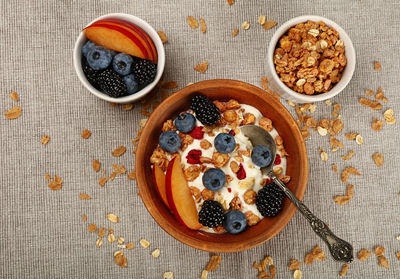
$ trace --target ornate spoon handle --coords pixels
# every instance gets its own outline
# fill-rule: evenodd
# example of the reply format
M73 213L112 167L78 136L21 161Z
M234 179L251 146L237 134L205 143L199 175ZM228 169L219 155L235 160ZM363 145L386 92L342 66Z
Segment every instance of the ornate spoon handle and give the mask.
M297 208L309 222L311 226L315 233L321 237L328 246L331 254L333 258L337 261L342 261L350 264L353 260L353 247L347 242L335 236L325 223L318 218L287 188L285 184L278 179L275 175L271 175L274 181L283 191Z

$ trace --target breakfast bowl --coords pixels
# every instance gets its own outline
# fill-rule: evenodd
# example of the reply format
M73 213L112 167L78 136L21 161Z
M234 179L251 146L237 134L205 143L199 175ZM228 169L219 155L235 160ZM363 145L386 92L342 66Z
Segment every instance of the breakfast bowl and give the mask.
M80 33L76 41L74 48L73 57L74 67L79 79L86 88L95 96L106 101L116 103L129 103L137 101L149 93L157 84L163 73L165 65L165 52L163 44L158 34L150 24L143 20L132 15L121 13L112 13L98 17L88 24ZM85 33L87 29L95 26L92 30L97 28L97 33L104 32L99 35L91 33L99 41L107 40L108 44L112 46L107 48L114 53L125 53L124 50L135 59L142 61L152 61L156 66L154 77L151 81L147 82L134 91L135 93L126 94L122 96L115 97L106 94L91 84L84 72L83 67L83 56L82 49L88 40ZM101 28L107 31L98 31ZM99 44L101 47L105 44ZM111 64L108 68L112 68Z
M193 97L200 94L207 96L211 100L227 101L233 99L240 103L252 106L259 110L262 114L272 120L273 125L285 142L285 148L288 155L286 173L292 178L286 186L300 199L304 196L308 177L308 164L305 144L297 125L295 121L289 113L274 96L255 86L243 82L231 80L209 80L196 83L186 87L175 93L162 102L149 117L143 130L137 147L135 163L137 182L141 199L150 214L162 229L179 241L194 248L211 252L236 252L254 247L270 239L285 227L296 211L295 206L285 198L282 211L274 218L264 218L257 224L248 228L239 234L224 233L220 234L190 229L179 221L165 204L153 179L153 171L149 160L158 144L164 122L177 116L183 111L189 109Z
M307 15L294 18L286 22L277 29L270 41L267 52L267 57L265 67L267 74L270 88L275 92L284 98L299 103L311 103L330 99L342 92L350 81L353 75L355 69L356 59L355 51L351 40L347 33L336 23L324 17L312 15ZM347 61L341 73L341 79L340 77L336 83L329 84L326 90L315 91L315 94L310 92L310 95L304 94L303 92L299 93L294 90L294 86L290 87L282 81L282 77L277 74L277 66L274 62L276 57L275 52L280 43L280 39L293 27L299 24L308 22L306 21L312 21L317 23L322 22L328 27L331 27L338 32L338 42L340 41L341 47L344 47L344 55ZM321 61L324 55L320 42L323 40L319 40L315 45L310 45L308 50L315 50L321 54ZM314 34L317 39L318 35L322 36L322 31L318 34L318 30ZM298 79L299 87L303 87L304 81L303 79L300 83ZM329 47L335 48L337 46L329 44ZM296 81L289 81L295 85L296 85ZM314 30L310 30L309 34L313 33ZM306 65L311 69L312 69L312 66ZM324 44L327 45L325 39ZM296 75L296 78L301 78ZM314 47L318 49L311 49ZM321 74L321 70L318 74Z

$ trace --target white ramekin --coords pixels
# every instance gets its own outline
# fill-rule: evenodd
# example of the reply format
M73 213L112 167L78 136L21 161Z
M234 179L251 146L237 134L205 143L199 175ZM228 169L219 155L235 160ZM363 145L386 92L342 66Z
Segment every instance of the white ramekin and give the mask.
M355 70L356 58L355 51L352 42L346 32L336 23L324 17L312 15L306 15L304 16L296 17L286 22L278 28L272 37L268 47L267 54L266 71L270 87L272 90L286 99L298 103L309 103L327 100L339 94L347 85L351 79ZM316 95L307 95L298 93L286 86L279 78L276 72L273 60L275 48L279 40L289 29L297 24L308 21L306 20L310 20L318 22L322 21L337 30L339 34L339 38L344 41L345 53L347 60L347 64L342 74L341 80L336 84L332 88L330 91Z
M154 81L136 93L128 96L117 98L113 98L98 90L89 83L82 69L81 60L81 49L87 39L82 31L80 33L76 41L73 54L74 68L82 84L94 95L106 101L116 103L129 103L134 102L140 99L150 92L157 84L163 73L165 65L165 52L163 44L158 34L150 24L143 20L132 15L121 13L111 13L98 17L88 24L89 25L99 20L106 19L121 19L135 24L146 32L152 40L157 50L158 55L157 72Z

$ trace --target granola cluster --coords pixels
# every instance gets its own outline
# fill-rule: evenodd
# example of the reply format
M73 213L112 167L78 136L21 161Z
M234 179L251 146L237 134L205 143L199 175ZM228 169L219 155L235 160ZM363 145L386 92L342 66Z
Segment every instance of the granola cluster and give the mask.
M282 81L290 88L299 93L310 95L328 92L334 85L340 81L342 74L347 62L344 43L339 37L339 33L332 27L327 26L324 22L318 22L308 21L299 24L289 29L287 33L281 37L274 54L274 62L276 71Z

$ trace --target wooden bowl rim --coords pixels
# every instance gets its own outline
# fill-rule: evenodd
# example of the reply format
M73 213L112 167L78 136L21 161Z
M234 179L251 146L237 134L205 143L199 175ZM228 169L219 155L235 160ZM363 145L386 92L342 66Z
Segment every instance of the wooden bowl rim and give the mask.
M162 111L173 103L175 99L183 95L188 95L196 91L213 88L222 88L225 90L231 88L237 89L242 87L243 91L250 92L265 101L272 103L281 113L289 123L290 129L298 145L299 149L301 170L298 185L296 188L296 195L299 199L303 198L307 186L308 176L308 160L306 146L296 122L290 113L280 102L280 101L269 93L256 86L241 81L226 79L209 80L201 81L185 87L175 93L162 102L151 115L147 121L140 138L137 149L135 163L137 184L139 189L139 194L146 208L155 221L159 224L162 229L177 240L191 247L209 252L221 253L232 252L236 252L252 248L261 244L272 238L284 228L296 212L295 206L291 203L283 213L282 219L273 226L274 231L268 236L261 234L256 238L243 239L243 241L232 243L221 243L209 242L184 234L173 226L168 225L168 223L159 211L147 188L146 178L142 175L147 164L143 162L146 140L150 135L157 118L157 111Z

